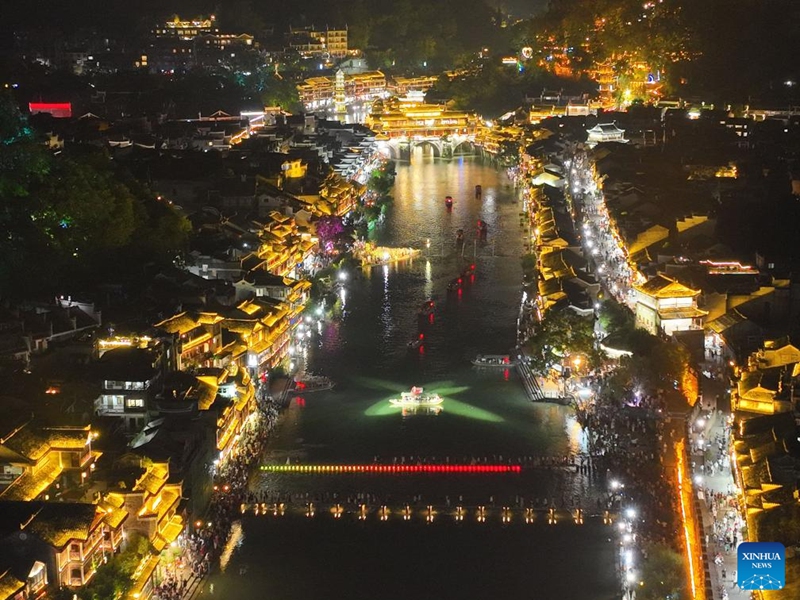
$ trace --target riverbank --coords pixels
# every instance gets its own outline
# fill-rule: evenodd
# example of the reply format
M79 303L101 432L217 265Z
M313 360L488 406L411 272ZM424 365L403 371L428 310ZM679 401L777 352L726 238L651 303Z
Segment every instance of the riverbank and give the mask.
M536 346L542 353L536 363L559 361L561 382L556 388L571 389L577 416L608 491L608 505L618 508L625 518L619 566L620 587L627 594L643 585L657 585L658 580L672 581L673 588L660 590L667 595L682 586L674 573L650 573L649 553L677 558L680 541L675 534L680 523L675 488L673 447L682 437L681 431L667 424L667 399L657 386L641 385L629 399L625 391L635 376L629 365L622 369L621 362L599 355L596 323L588 331L593 348L575 346L575 327L542 327L565 310L568 303L550 303L556 296L541 291L543 276L538 270L543 261L538 254L549 238L557 245L547 251L561 252L566 244L561 235L565 219L553 219L561 212L568 220L566 237L575 240L580 219L589 219L581 228L587 273L597 272L605 294L624 303L627 297L620 280L613 278L603 263L610 261L610 250L600 232L594 232L591 220L598 218L602 197L592 193L582 194L583 179L566 186L577 198L564 197L565 206L555 206L520 173L528 216L537 213L530 219L532 232L527 233L530 253L522 262L528 265L525 290L518 320L518 341L523 350L528 340L546 335L553 339L538 340ZM594 299L594 314L596 320L602 305ZM563 264L551 260L545 267L552 270ZM576 255L581 255L580 242L574 241ZM617 328L625 320L617 318L614 322ZM558 350L551 357L548 348Z
M270 383L269 388L263 384L256 389L257 410L249 416L236 446L227 459L217 466L213 479L213 493L207 514L190 525L191 533L185 534L181 542L183 553L177 566L155 590L155 597L159 600L191 600L213 590L207 586L208 576L219 564L220 557L229 540L231 529L240 516L242 504L249 499L248 482L270 434L278 422L281 409L285 408L292 388L293 380L282 378Z

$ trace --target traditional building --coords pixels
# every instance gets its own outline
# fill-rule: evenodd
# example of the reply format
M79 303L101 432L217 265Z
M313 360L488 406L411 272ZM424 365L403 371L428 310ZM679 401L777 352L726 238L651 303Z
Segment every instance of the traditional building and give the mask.
M385 98L388 94L387 80L385 74L380 71L368 71L363 73L349 74L344 74L344 101L346 105L354 102L368 102L380 98ZM315 77L307 79L297 85L298 94L302 103L309 111L325 106L333 106L336 88L335 77Z
M732 409L738 413L753 413L767 415L783 412L791 412L795 406L795 388L800 382L800 349L789 343L787 339L766 341L763 347L749 356L746 366L739 371L736 385L731 395Z
M152 462L130 454L119 463L125 468L118 469L108 475L112 484L109 490L102 494L101 507L105 509L123 509L130 515L126 526L128 530L137 531L149 540L156 552L161 552L166 546L175 541L183 529L183 518L177 513L182 496L182 482L171 480L169 463Z
M213 366L213 359L215 354L222 346L222 338L220 325L221 317L215 312L192 312L180 313L157 324L156 328L163 332L171 345L168 358L173 370L184 370L193 366Z
M10 424L0 441L0 494L0 500L31 501L43 495L48 499L47 491L58 482L62 492L72 484L81 484L88 476L93 462L100 454L91 448L92 437L89 427L64 427L38 428L29 421L14 426Z
M34 593L28 598L36 598L48 584L57 586L76 587L85 585L102 565L116 552L123 540L123 524L129 515L126 510L116 507L104 507L94 504L62 502L33 502L3 501L0 505L0 569L9 569L14 578L25 583L29 591Z
M664 275L659 274L642 284L634 287L636 294L635 314L637 327L644 329L655 335L662 332L670 337L674 332L702 329L703 325L703 319L707 313L697 308L697 299L702 291L692 289Z
M625 130L621 129L614 123L608 123L604 124L598 124L587 130L588 137L587 142L591 147L599 143L608 142L627 143L628 141L624 136Z
M797 472L800 467L800 447L796 422L792 412L782 412L778 414L762 414L750 415L738 413L732 430L732 458L733 476L739 492L739 510L746 523L749 542L780 542L789 547L799 543L795 527L785 527L786 523L796 522L800 515ZM796 597L796 594L789 594L785 597Z
M293 329L293 314L291 306L285 302L264 296L243 301L234 309L226 310L223 329L236 337L219 354L225 360L250 369L256 374L268 373L272 369L276 367L287 357Z

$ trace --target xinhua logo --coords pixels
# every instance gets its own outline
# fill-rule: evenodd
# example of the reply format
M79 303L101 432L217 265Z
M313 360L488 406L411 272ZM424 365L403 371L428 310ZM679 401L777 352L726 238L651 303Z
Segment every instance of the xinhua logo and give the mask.
M738 547L737 556L738 586L743 590L781 590L785 585L785 548L782 544L774 542L743 542Z

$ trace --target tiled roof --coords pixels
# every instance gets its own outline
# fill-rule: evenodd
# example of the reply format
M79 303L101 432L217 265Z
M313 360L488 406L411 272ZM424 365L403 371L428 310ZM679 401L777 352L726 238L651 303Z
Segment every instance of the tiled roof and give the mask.
M684 297L691 297L699 295L699 291L694 290L660 273L643 284L635 288L646 294L651 296L663 298Z
M40 510L29 524L24 529L36 535L50 545L58 549L65 547L70 541L77 540L83 541L87 540L94 524L98 509L95 504L50 502L42 502Z
M169 475L168 463L152 463L142 477L138 479L134 487L134 491L145 491L151 494L155 494L159 492L165 484Z
M14 435L5 440L4 445L15 452L33 461L38 461L51 449L45 438L25 427L16 432Z

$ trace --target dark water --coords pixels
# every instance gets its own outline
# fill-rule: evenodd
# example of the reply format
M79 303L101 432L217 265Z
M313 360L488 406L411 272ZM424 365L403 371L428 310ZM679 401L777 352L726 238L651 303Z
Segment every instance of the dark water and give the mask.
M368 464L376 460L389 463L422 456L452 463L470 462L485 457L497 463L532 455L552 456L581 451L583 437L568 408L528 403L513 370L478 371L468 362L478 353L505 353L513 346L520 295L522 239L519 228L521 206L509 181L495 169L467 159L450 162L422 160L398 168L394 206L375 239L385 245L427 248L413 263L381 267L348 278L341 317L321 327L307 356L309 371L330 376L338 383L334 392L311 394L290 406L263 460L267 463ZM306 518L300 505L290 509L285 517L245 516L242 522L243 536L224 573L215 579L215 594L246 600L266 599L303 600L350 598L487 599L603 599L615 597L614 546L610 529L593 517L581 526L566 521L550 527L542 516L528 526L517 510L510 524L501 524L499 506L513 504L518 498L578 502L591 510L601 482L560 469L533 469L520 474L422 475L356 475L259 474L253 482L254 489L343 498L360 493L377 494L394 512L385 523L372 513L362 522L351 511L336 521L323 506L314 518ZM404 416L387 400L416 384L445 397L441 414ZM461 498L468 507L496 502L484 524L476 522L472 508L463 523L456 523L444 502ZM420 332L417 311L424 300L433 297L438 305L433 323L424 324L424 351L410 351L406 344ZM468 265L475 264L475 281L465 283L462 294L447 294L447 284ZM420 495L411 520L404 521L396 509ZM474 244L478 218L489 223L487 243ZM434 504L439 512L435 523L425 523L425 505ZM464 257L455 246L455 231L465 231ZM443 205L446 194L455 197L455 208L449 214ZM482 184L483 198L475 199L474 185Z

